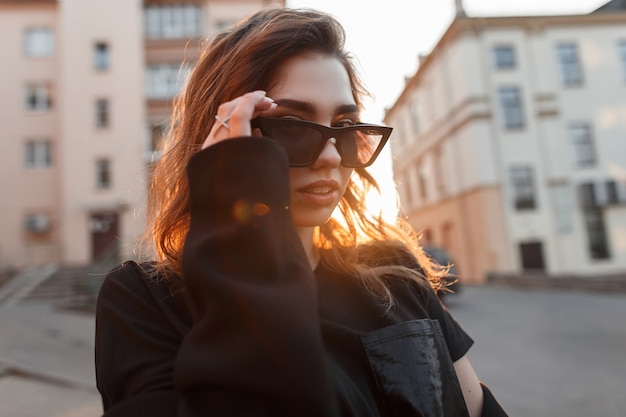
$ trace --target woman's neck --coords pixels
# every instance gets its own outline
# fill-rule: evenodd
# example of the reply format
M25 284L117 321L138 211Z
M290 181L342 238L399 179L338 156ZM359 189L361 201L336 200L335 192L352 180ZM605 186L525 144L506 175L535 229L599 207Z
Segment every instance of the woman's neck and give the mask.
M313 240L314 232L315 228L297 228L298 233L310 265L312 269L315 269L319 263L320 257L318 248L313 244Z

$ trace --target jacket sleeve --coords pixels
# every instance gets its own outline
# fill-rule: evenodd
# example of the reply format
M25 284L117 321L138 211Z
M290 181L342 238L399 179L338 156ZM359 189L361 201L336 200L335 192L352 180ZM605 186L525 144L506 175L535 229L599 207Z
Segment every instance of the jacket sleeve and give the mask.
M314 278L292 220L290 210L289 171L285 153L271 140L260 138L239 138L219 143L193 156L187 168L190 191L190 227L185 241L182 260L186 299L194 323L178 352L175 367L175 381L182 397L179 413L185 416L335 416L335 404L329 382L321 337Z
M173 384L174 361L183 332L159 304L148 287L156 285L139 264L127 262L109 273L104 281L99 293L96 316L95 349L95 365L97 386L102 398L105 417L146 416L175 416L179 403L179 397ZM164 299L169 292L164 285L158 299Z
M495 398L490 390L487 385L480 381L481 388L483 392L483 408L482 412L481 417L508 417L508 414L506 412Z

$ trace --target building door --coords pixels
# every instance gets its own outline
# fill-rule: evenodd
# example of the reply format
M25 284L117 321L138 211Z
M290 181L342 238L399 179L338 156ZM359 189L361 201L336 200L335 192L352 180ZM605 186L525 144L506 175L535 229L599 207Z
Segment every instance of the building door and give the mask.
M523 271L545 271L545 264L543 252L542 243L540 242L529 242L525 243L520 243L520 251Z
M119 218L118 213L112 212L104 213L92 213L90 220L90 227L92 238L92 261L97 261L105 257L117 258L119 250L118 238L119 232Z

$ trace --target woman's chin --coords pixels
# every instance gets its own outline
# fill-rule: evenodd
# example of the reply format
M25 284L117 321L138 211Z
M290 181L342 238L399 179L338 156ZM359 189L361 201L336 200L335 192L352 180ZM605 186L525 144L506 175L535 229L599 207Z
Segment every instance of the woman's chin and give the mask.
M332 212L330 209L328 213L317 213L314 215L294 215L293 220L296 227L301 228L311 228L320 226L326 223L330 219Z

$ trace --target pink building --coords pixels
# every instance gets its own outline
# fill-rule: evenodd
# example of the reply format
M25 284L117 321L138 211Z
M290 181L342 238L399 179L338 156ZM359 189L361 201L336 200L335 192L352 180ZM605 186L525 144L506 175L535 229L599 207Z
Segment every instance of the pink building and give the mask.
M284 1L256 0L221 1L217 0L176 1L172 2L129 0L0 0L0 48L3 58L0 86L0 122L2 129L0 144L0 193L0 274L45 265L80 265L129 258L144 227L143 212L146 193L146 180L151 159L158 157L161 134L167 130L172 99L180 89L186 72L194 63L201 40L212 36L220 29L261 8L273 4L284 5Z

